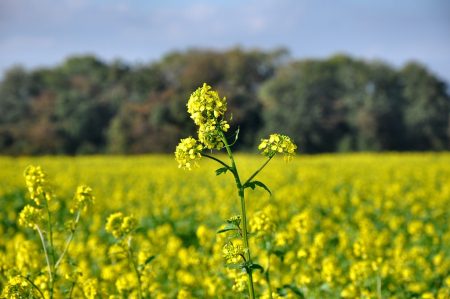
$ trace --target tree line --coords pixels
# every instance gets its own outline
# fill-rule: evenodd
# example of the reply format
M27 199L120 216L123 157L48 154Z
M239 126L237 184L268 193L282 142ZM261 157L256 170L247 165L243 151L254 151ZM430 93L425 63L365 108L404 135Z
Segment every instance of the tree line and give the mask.
M0 83L0 153L13 155L123 153L172 152L181 137L195 134L195 129L184 110L190 94L205 81L228 99L228 108L233 130L242 128L236 148L249 152L268 133L275 131L291 136L300 147L300 151L309 153L345 151L385 151L450 150L450 99L446 83L417 62L411 62L398 69L379 61L366 61L343 55L337 55L324 59L292 59L286 49L267 51L235 48L224 51L196 50L169 53L159 60L148 64L131 65L118 60L107 63L94 56L72 56L58 66L27 71L19 66L9 69Z

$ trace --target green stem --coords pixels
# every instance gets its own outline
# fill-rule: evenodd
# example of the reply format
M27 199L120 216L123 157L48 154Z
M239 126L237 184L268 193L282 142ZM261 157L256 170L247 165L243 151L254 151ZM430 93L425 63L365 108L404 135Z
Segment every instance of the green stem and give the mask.
M272 289L270 279L270 273L269 275L270 267L270 257L271 253L269 250L268 255L268 259L266 271L265 270L266 281L268 285L269 294L269 298L271 299L273 298L272 293Z
M71 299L72 297L73 291L75 287L77 281L77 277L74 282L73 280L73 282L70 289L69 293L69 297L67 298Z
M43 299L45 299L45 296L44 295L37 285L27 277L26 276L18 275L29 282L38 292Z
M381 290L382 286L381 277L379 272L378 270L377 277L377 297L378 299L382 299L382 295Z
M55 265L55 270L56 270L62 261L64 257L67 252L70 245L73 239L80 217L81 211L81 209L78 209L74 224L74 225L71 229L71 233L68 238L66 242L65 247L63 251Z
M204 156L215 161L219 163L228 169L231 170L231 167L219 159L204 153L202 153L202 156Z
M47 265L49 278L50 290L50 295L52 298L53 279L53 275L52 268L50 262L49 256L47 250L44 237L42 231L37 224L35 226L41 240L44 252Z
M132 241L131 235L128 239L127 246L128 258L133 270L134 270L138 283L138 298L141 299L143 298L142 294L141 285L141 279L139 271L135 262L133 253L131 245L131 239Z
M55 262L55 253L53 239L53 232L51 220L51 215L49 205L49 203L47 199L47 195L44 191L43 196L46 204L45 205L47 211L48 219L48 226L49 242L49 246L48 250L50 254L51 261L51 265L47 259L48 264L51 274L55 273L54 272L55 266L54 268ZM49 285L50 299L54 298L53 297L54 279L54 275L51 275L50 278Z
M238 195L240 199L241 208L242 228L245 254L246 256L246 260L251 266L252 264L248 236L247 220L246 213L246 209L244 191L243 185L241 183L239 175L235 161L229 145L227 140L222 131L220 131L221 137L226 149L228 155L231 162L231 170L235 179L236 184L238 191ZM252 270L251 268L247 268L248 280L248 286L250 299L254 299L255 297L254 287L253 283Z
M250 182L251 182L252 179L258 175L260 171L262 171L264 167L268 164L273 157L274 156L270 156L263 165L248 178L244 184L245 185Z

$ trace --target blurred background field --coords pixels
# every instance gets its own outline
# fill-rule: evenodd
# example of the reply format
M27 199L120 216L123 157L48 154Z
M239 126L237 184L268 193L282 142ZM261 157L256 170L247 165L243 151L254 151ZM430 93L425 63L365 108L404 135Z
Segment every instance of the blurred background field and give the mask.
M449 232L450 176L450 154L388 154L358 154L298 156L289 164L278 158L258 177L274 191L272 197L263 191L250 192L247 196L250 220L263 211L277 228L270 234L278 253L271 256L271 281L279 293L295 298L294 289L309 298L376 297L379 279L383 298L448 298L450 291L450 236ZM109 213L120 211L137 216L140 226L134 241L141 260L151 255L157 256L144 271L144 291L156 298L175 297L181 293L195 297L232 297L239 296L239 277L223 265L222 249L223 241L215 232L225 220L238 212L238 200L230 178L218 180L213 173L218 166L209 161L201 161L201 167L190 172L178 169L172 156L154 156L112 157L95 156L75 157L43 157L1 158L2 170L0 174L1 229L0 259L3 285L11 273L39 273L46 265L32 231L16 226L18 213L28 200L22 173L27 164L41 165L48 174L56 196L53 207L59 221L68 216L67 210L77 184L86 183L92 187L96 198L94 207L83 215L80 230L69 253L69 260L74 263L60 271L70 272L76 269L83 273L74 291L77 296L89 294L89 288L94 286L103 299L108 295L136 296L132 272L127 263L114 253L114 240L103 230ZM263 161L263 156L237 155L238 166L247 175ZM256 260L263 265L267 264L267 255L258 247L261 240L253 236L252 246ZM262 276L256 274L258 295L267 294L267 286Z

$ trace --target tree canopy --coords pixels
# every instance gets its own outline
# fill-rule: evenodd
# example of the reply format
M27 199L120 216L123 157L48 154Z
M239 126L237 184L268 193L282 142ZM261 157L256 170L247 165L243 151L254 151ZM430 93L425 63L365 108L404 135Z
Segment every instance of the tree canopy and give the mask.
M20 67L13 67L5 73L0 85L0 154L63 154L172 152L180 137L197 133L185 113L186 103L191 92L206 82L228 99L230 116L235 130L240 126L242 134L236 146L241 150L250 150L267 134L275 131L292 136L302 152L310 153L343 151L412 150L450 150L450 99L445 82L417 62L412 62L399 69L379 61L365 61L342 55L336 55L326 59L297 60L290 58L286 49L267 51L235 49L219 51L194 49L183 52L171 52L156 62L140 65L130 65L121 61L105 62L94 56L73 56L54 68L44 68L27 71Z

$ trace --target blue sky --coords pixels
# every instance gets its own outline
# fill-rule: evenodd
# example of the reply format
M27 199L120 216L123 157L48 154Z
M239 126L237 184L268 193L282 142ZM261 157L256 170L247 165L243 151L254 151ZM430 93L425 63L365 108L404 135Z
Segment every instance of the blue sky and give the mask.
M450 1L442 0L277 0L240 0L201 1L173 0L158 1L78 0L0 0L0 72L18 63L30 69L39 66L52 66L63 61L68 56L75 54L94 54L107 61L118 58L130 63L145 63L159 59L170 50L183 50L191 47L221 49L233 47L272 49L285 46L294 58L321 58L337 53L346 53L361 58L383 60L395 66L400 66L411 59L422 62L443 79L450 83Z

